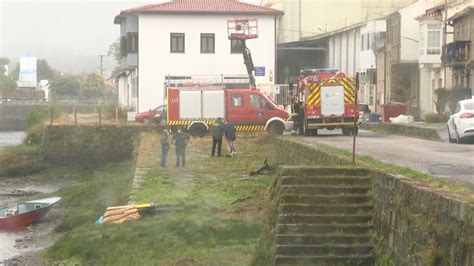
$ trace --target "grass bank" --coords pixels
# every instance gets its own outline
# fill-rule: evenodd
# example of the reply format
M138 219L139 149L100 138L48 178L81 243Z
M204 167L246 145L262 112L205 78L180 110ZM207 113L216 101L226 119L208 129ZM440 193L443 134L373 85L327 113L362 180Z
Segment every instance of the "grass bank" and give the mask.
M376 132L387 134L399 135L417 138L429 140L442 141L437 131L443 126L439 124L404 124L382 123L378 123L376 124L360 124L360 128L370 130Z
M383 172L397 175L401 175L409 179L420 182L419 186L427 186L446 195L461 199L474 204L474 194L461 185L447 181L435 179L430 175L416 171L408 167L399 166L382 162L370 156L364 155L356 155L356 163L360 166L366 167L370 169L378 170ZM327 145L319 144L317 148L324 152L341 157L349 161L352 160L352 152L337 148Z
M188 163L185 168L168 167L165 171L157 166L152 169L140 189L133 191L136 202L154 202L166 210L155 216L145 217L139 220L119 225L106 225L103 231L93 223L102 214L107 206L121 205L128 201L133 173L133 168L131 162L112 164L101 170L88 173L76 184L61 191L63 198L61 205L67 208L64 220L55 230L61 237L46 254L46 258L55 263L76 264L159 265L241 265L250 264L255 258L256 248L262 229L261 219L267 207L266 192L273 179L271 176L248 177L248 172L261 166L269 151L267 140L258 138L238 140L238 156L230 158L210 156L211 139L192 139L187 152ZM168 165L173 165L174 155L172 150Z

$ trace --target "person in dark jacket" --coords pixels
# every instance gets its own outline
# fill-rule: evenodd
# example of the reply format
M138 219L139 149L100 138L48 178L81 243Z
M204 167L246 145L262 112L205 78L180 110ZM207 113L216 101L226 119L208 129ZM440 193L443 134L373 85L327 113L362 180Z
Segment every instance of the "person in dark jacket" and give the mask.
M163 130L163 133L160 139L162 151L161 160L161 164L160 162L161 167L166 168L166 164L167 156L170 148L169 137L169 133L167 129Z
M176 167L179 167L180 165L184 167L186 162L185 157L185 150L190 138L185 132L183 132L182 128L179 128L176 134L174 135L173 140L175 145L176 153Z
M235 155L236 153L235 143L234 143L236 139L236 131L233 123L226 121L226 123L224 125L224 135L226 139L227 143L228 155L231 156Z
M223 123L222 118L218 118L213 126L212 133L212 138L213 142L212 147L211 156L215 156L215 151L217 145L217 156L221 156L221 152L222 140L224 132L224 127Z

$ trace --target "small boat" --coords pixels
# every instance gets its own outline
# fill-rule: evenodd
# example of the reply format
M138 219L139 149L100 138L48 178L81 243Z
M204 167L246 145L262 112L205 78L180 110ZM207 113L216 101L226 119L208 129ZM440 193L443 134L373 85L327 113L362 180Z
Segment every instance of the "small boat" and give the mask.
M50 197L52 198L39 199L16 204L16 206L0 207L0 230L5 230L18 229L23 228L33 223L38 221L45 216L52 207L56 203L62 198L59 197Z

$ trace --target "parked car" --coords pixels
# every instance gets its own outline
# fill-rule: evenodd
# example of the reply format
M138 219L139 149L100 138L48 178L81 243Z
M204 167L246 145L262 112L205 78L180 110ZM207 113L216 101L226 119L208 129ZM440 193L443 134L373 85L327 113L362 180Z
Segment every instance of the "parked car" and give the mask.
M163 115L165 111L166 107L166 105L162 105L158 107L145 112L137 113L135 117L135 122L142 123L146 125L150 124L151 122L160 123L163 118Z
M450 142L453 143L453 142L460 143L464 140L470 138L474 138L474 99L468 99L457 102L454 113L450 117L447 123L448 133Z

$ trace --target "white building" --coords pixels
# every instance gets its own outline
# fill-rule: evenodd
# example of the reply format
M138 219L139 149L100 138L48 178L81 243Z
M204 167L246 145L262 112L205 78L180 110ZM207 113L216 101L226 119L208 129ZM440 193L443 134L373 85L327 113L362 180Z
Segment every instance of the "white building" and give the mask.
M247 40L247 46L252 53L254 64L260 70L256 80L257 85L274 84L274 75L276 71L276 20L284 13L274 9L243 3L233 0L175 0L168 2L143 6L122 11L119 15L115 17L114 23L121 26L122 71L117 75L119 95L119 103L126 107L132 108L139 112L157 107L165 102L165 83L168 77L211 76L230 76L247 75L238 41L230 41L228 37L227 20L238 18L249 18L258 20L259 38Z
M435 102L436 100L435 90L443 87L448 89L452 88L452 70L442 65L442 49L444 29L444 22L446 14L449 17L462 10L466 7L474 4L474 0L453 0L447 7L447 11L445 5L440 5L427 10L423 14L418 17L420 31L419 54L420 85L420 106L422 114L429 112L436 112ZM453 39L452 34L446 34L446 43L451 43ZM448 25L448 33L453 31L452 27Z
M385 45L386 37L386 24L385 20L373 20L367 22L360 30L361 47L360 52L360 61L359 72L361 76L359 90L359 102L368 104L373 111L377 111L377 106L384 103L383 101L384 97L383 91L377 91L377 68L380 68L384 66L377 65L377 54L380 53Z

